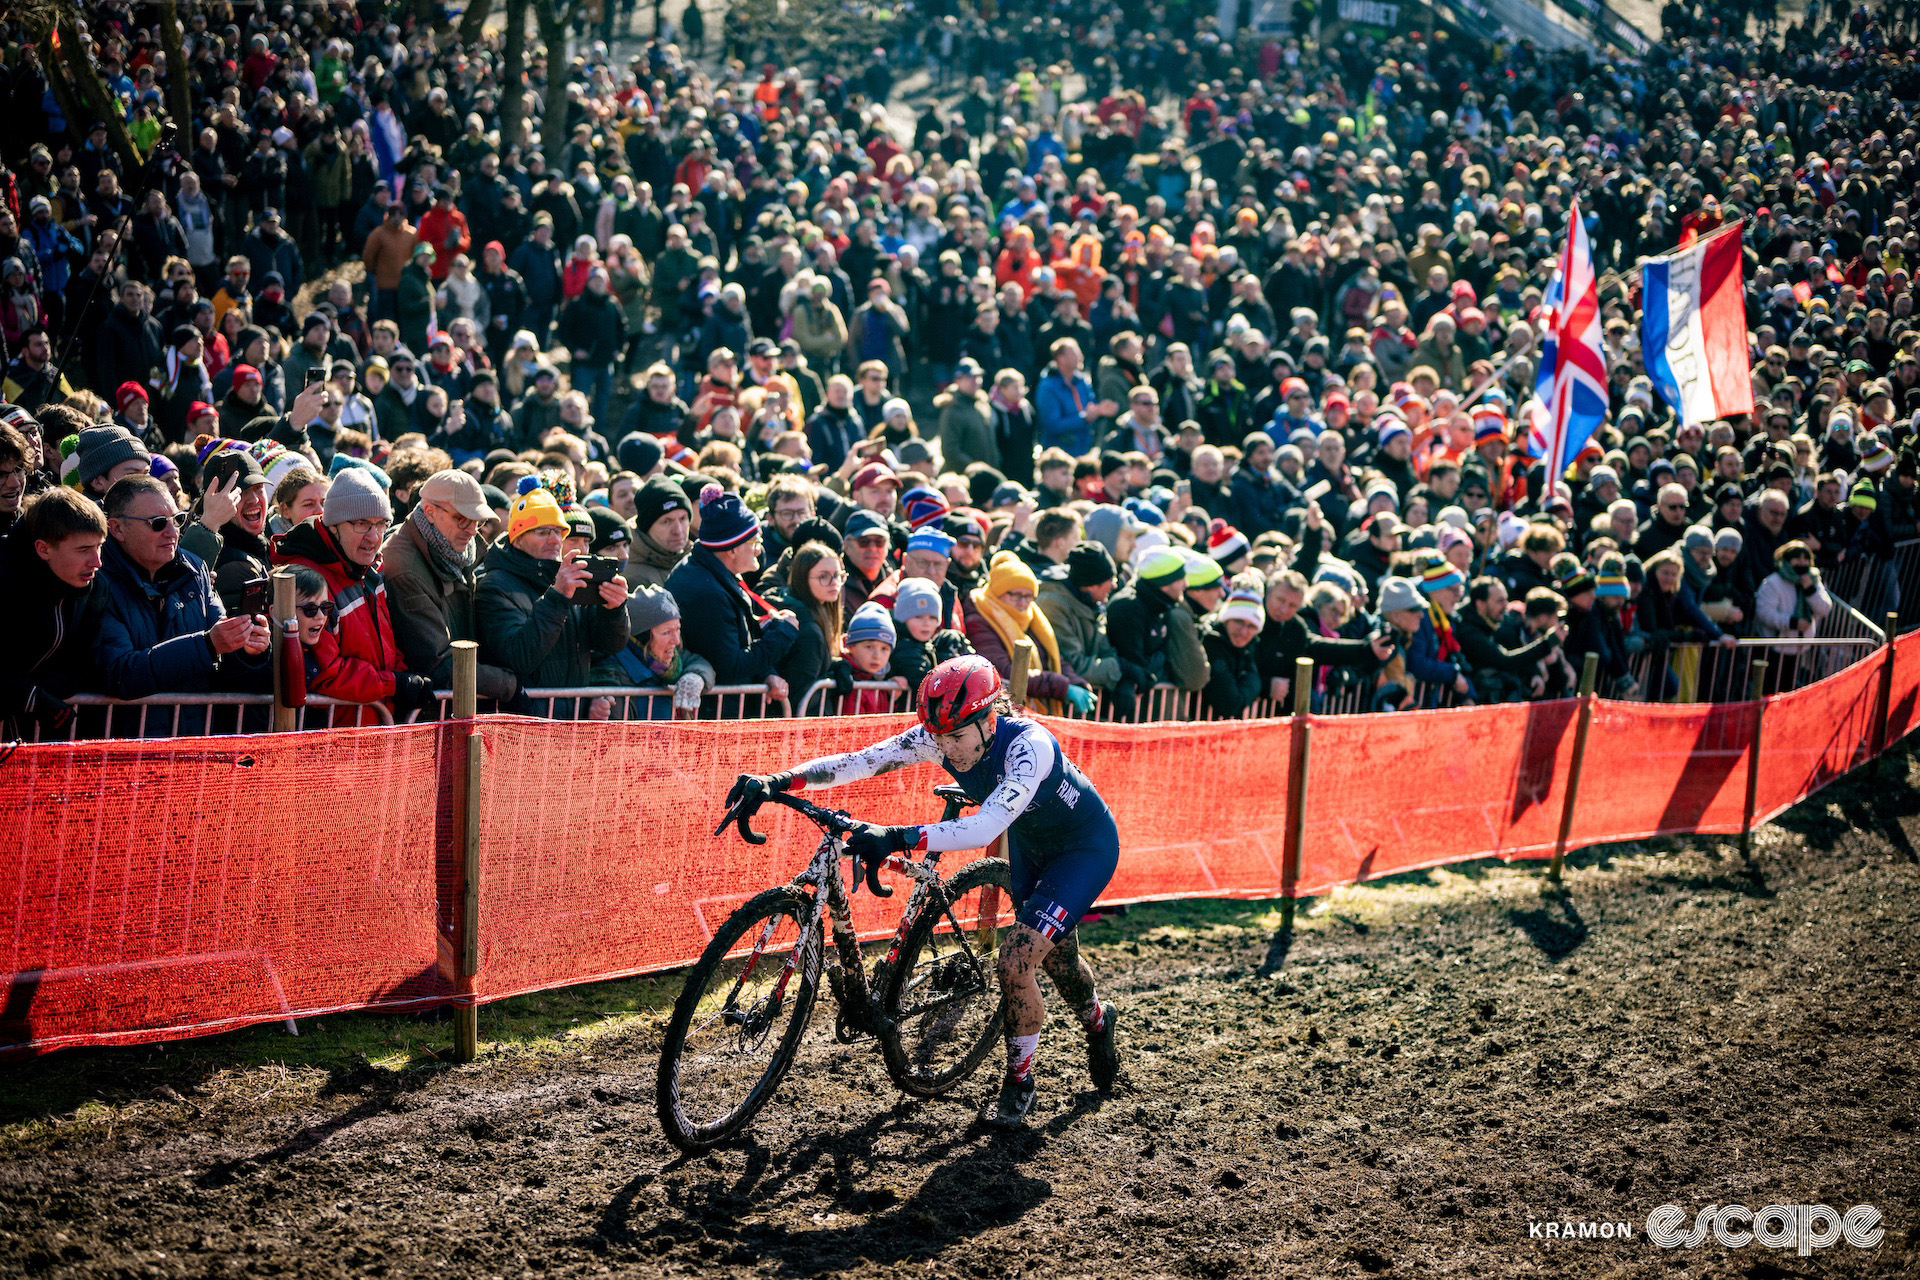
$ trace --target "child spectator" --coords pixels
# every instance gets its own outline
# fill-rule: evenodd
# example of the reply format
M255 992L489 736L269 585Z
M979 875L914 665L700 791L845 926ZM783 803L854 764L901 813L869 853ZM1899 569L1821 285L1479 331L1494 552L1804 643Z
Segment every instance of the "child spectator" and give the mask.
M921 681L933 667L952 658L972 654L973 649L963 633L942 626L943 605L940 591L929 579L907 578L901 581L896 591L892 612L898 634L888 669L891 675L906 681L908 707L914 704Z
M884 714L894 709L892 697L885 690L853 688L855 682L880 682L889 680L889 665L896 641L896 633L892 620L883 606L869 602L860 606L848 622L842 645L845 655L833 664L832 675L840 696L840 715ZM894 682L904 690L909 687L904 679L895 678Z

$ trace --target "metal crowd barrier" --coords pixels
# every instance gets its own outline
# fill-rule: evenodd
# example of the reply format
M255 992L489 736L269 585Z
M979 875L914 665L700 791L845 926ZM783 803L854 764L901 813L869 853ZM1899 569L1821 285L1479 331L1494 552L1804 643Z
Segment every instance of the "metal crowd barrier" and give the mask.
M905 711L910 704L910 693L892 681L853 681L853 693L847 696L858 698L862 709L852 713L842 712L839 708L846 702L836 692L835 682L823 679L810 686L800 698L798 714L803 718L843 714L889 714ZM880 708L865 705L877 701L876 695L886 695L886 707Z
M675 718L671 690L618 686L585 686L565 688L527 689L522 692L542 718L636 720ZM714 686L701 699L697 720L780 718L792 715L790 698L772 698L765 685ZM451 700L451 693L440 694L444 706ZM604 708L595 705L604 702Z
M168 738L181 736L182 717L195 709L205 714L200 736L226 736L270 731L274 698L269 694L213 693L155 694L141 699L118 699L96 694L75 694L64 699L77 710L72 731L62 740L113 738ZM363 712L371 710L382 725L394 724L391 711L382 703L362 704L310 695L304 707L296 709L296 728L305 729L331 728L339 710L352 709L346 723L356 723ZM51 740L36 726L29 742Z

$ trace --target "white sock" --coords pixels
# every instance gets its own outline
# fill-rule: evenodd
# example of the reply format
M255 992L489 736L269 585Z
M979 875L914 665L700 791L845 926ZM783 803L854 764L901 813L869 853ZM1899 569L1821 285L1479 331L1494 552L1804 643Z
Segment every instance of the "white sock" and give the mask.
M1030 1076L1037 1058L1037 1048L1040 1038L1039 1032L1026 1036L1007 1035L1006 1039L1008 1055L1008 1073L1015 1078L1024 1079Z

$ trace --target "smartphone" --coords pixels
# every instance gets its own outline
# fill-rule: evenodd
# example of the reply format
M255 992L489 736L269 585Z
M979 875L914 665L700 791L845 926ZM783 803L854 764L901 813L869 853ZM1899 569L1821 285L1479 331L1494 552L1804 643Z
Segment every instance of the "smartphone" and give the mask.
M327 381L328 373L327 361L309 367L306 371L302 390Z
M270 583L267 577L256 577L248 580L243 584L240 599L239 614L243 616L257 616L267 614L270 602Z
M589 569L591 582L596 586L608 583L624 568L624 562L613 557L589 556L584 558L584 565Z
M1177 496L1187 497L1191 495L1191 480L1183 479L1177 482L1175 486L1175 492Z

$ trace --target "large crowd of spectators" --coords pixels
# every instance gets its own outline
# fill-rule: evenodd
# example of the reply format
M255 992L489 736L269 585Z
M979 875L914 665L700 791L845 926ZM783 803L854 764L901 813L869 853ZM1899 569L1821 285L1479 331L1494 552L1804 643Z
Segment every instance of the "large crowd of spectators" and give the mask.
M0 600L0 711L11 735L84 732L73 697L265 691L273 686L268 574L291 567L297 598L280 678L289 690L416 714L450 685L454 640L477 641L485 706L567 716L693 714L712 690L750 687L793 712L887 710L944 657L978 651L1006 670L1031 645L1030 697L1045 711L1128 718L1169 685L1202 714L1229 718L1291 695L1295 658L1314 659L1313 706L1372 710L1565 696L1592 653L1604 693L1671 697L1676 646L1812 636L1833 612L1836 572L1892 577L1894 545L1916 537L1920 378L1914 32L1893 9L1828 9L1761 41L1669 4L1667 44L1638 60L1351 26L1220 38L1210 5L919 6L870 57L803 77L730 22L718 71L672 40L530 52L524 84L506 85L500 34L467 48L405 4L194 5L177 66L129 4L87 5L89 51L139 153L116 151L105 123L68 117L28 41L7 44L0 191ZM1636 259L1740 220L1755 414L1706 424L1681 422L1641 369ZM1546 477L1529 444L1546 287L1576 203L1600 269L1609 420L1559 477ZM934 89L909 129L893 86L920 64ZM566 76L565 121L543 120L548 75ZM501 104L518 95L520 132L501 137ZM193 119L168 118L182 76Z

